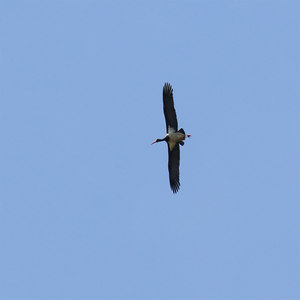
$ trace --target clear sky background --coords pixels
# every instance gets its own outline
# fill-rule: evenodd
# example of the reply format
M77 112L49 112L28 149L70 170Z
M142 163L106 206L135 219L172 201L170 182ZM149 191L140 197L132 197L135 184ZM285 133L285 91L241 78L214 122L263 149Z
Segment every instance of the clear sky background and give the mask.
M0 1L0 82L1 94L0 117L1 144L0 153L0 299L296 299L300 299L300 284L299 153L300 1L69 1ZM169 188L167 163L167 146L163 143L150 146L152 140L165 135L165 123L162 108L162 87L165 82L172 83L179 125L193 136L181 149L181 190L174 196Z

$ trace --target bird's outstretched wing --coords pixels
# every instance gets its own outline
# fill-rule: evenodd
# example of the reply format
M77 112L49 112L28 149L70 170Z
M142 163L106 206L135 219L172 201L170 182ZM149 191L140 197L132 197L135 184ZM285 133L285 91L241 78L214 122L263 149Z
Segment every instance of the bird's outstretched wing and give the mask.
M170 186L173 192L173 193L177 193L180 187L179 174L180 157L180 153L179 144L177 143L171 152L169 145L168 148L168 154L169 158L168 163L169 174Z
M165 84L163 88L163 109L165 117L166 123L166 129L167 133L172 132L174 132L178 130L178 126L176 112L174 107L173 92L172 86L168 83L165 83Z

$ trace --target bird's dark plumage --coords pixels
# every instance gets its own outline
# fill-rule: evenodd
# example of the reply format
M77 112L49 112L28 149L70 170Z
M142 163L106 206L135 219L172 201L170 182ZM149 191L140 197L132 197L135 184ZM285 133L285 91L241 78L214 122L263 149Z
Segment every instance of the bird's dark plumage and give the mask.
M180 157L180 153L179 144L176 144L172 151L171 151L169 145L168 148L168 155L169 157L168 162L169 176L170 186L173 192L173 193L177 193L180 187L179 174Z
M176 112L174 106L173 94L173 90L172 86L168 83L165 83L165 84L163 88L163 109L165 117L166 123L166 128L167 134L169 130L168 128L169 126L175 130L176 131L178 130L178 126Z
M178 123L175 108L174 109L173 88L169 83L165 83L163 90L163 107L165 118L166 124L166 128L167 134L170 130L170 126L174 131L178 131ZM170 185L173 193L177 193L180 187L179 176L180 153L179 144L176 144L174 148L171 150L168 144L168 163L169 175Z
M183 129L178 130L178 125L176 113L174 106L173 93L172 87L169 83L165 83L163 90L163 109L165 118L167 134L163 139L156 139L152 144L163 141L167 142L168 146L168 165L170 186L173 192L173 193L177 193L180 187L179 173L180 157L180 150L179 145L183 146L185 138L191 135L186 135Z

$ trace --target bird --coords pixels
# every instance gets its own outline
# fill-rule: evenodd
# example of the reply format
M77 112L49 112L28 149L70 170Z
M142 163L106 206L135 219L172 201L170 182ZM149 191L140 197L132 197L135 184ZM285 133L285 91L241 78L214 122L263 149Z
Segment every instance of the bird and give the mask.
M168 148L168 163L169 179L171 190L175 194L179 191L180 187L179 171L180 159L180 150L179 145L183 146L185 138L192 136L189 134L185 134L185 132L181 127L178 131L178 123L176 113L174 106L173 91L172 85L169 83L165 83L163 87L163 110L165 118L166 126L166 136L162 139L156 139L151 145L163 141L167 142Z

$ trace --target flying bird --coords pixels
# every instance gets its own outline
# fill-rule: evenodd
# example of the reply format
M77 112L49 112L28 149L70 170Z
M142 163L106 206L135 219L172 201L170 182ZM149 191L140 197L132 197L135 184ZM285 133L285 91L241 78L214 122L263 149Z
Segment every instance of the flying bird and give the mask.
M173 88L169 83L165 83L163 90L163 109L165 117L166 125L166 136L162 139L156 139L151 145L155 143L164 141L167 142L168 148L168 165L170 186L173 193L177 193L180 187L179 173L180 157L180 152L179 145L183 146L185 138L191 135L186 135L184 130L182 128L178 130L178 125L176 113L174 106L173 93Z

